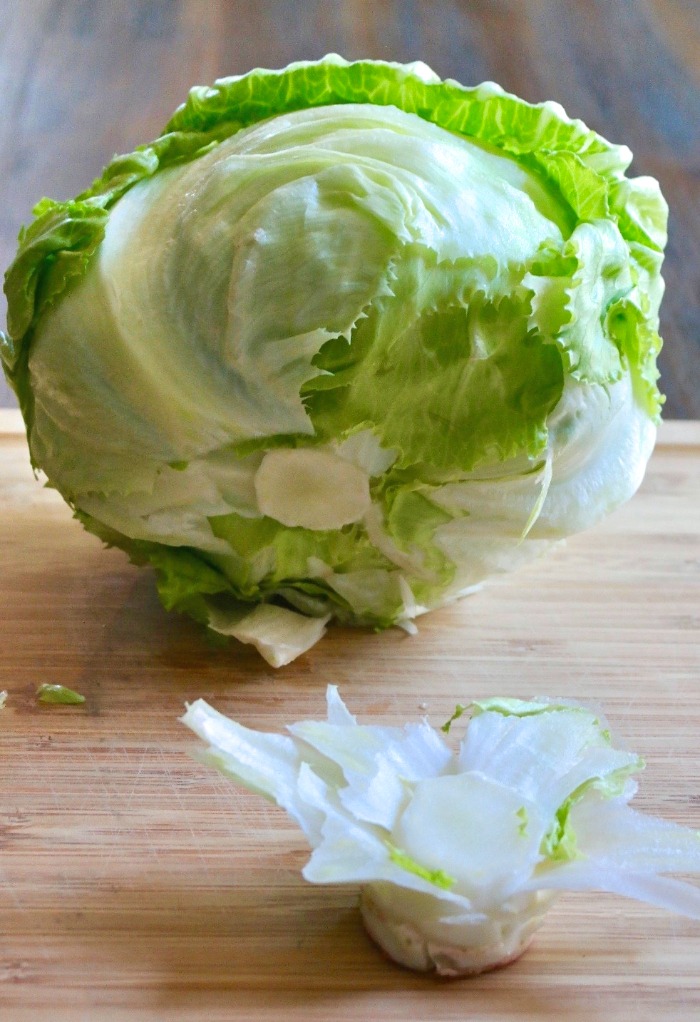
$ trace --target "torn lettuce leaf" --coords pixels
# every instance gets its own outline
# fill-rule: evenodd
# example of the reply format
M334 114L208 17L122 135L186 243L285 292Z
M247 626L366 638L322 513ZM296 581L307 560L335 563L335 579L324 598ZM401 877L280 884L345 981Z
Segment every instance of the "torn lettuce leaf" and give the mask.
M269 604L261 604L253 608L231 613L222 610L213 605L209 607L208 625L214 632L236 638L240 642L253 645L271 666L280 667L289 663L316 643L324 633L330 615L319 618L309 617L286 608Z

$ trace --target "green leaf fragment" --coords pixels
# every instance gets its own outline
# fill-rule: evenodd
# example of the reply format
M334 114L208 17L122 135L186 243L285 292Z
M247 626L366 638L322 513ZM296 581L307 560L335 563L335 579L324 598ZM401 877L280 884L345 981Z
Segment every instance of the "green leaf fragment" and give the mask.
M562 862L571 861L578 857L577 842L576 835L571 825L569 817L570 809L573 804L572 800L567 800L556 812L554 821L550 829L543 838L540 848L540 854L552 862Z
M644 769L644 760L640 757L634 757L626 765L604 776L595 776L590 778L573 791L557 810L553 824L542 840L540 851L545 858L553 862L570 861L579 857L576 835L570 820L571 809L590 791L595 790L606 800L615 798L623 794L626 783L630 777ZM606 729L600 731L599 735L607 745L610 741L610 732Z
M403 869L427 881L440 889L447 890L451 889L457 881L450 876L440 869L431 870L417 862L401 849L386 841L391 861Z
M461 704L457 704L454 712L450 718L441 726L441 730L446 733L450 732L451 725L464 714L468 707Z
M86 698L81 694L67 687L60 684L43 683L37 690L36 696L38 701L51 704L74 705L83 704Z
M493 712L506 716L526 717L551 712L561 711L574 712L589 712L582 707L550 702L528 701L512 698L495 697L488 699L476 701L470 704L475 717L482 713Z
M520 822L518 830L520 835L524 837L527 836L527 830L529 819L527 808L523 806L515 813Z

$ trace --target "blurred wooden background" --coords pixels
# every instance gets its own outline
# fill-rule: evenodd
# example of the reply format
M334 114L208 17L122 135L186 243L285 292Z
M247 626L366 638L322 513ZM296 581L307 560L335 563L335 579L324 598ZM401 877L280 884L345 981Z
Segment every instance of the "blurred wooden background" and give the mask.
M471 85L490 78L531 101L554 99L613 141L627 143L635 153L634 172L656 175L672 208L662 325L665 347L660 360L667 418L700 418L700 0L360 0L0 0L0 261L3 271L12 259L17 231L42 195L65 199L87 185L116 152L127 151L155 136L191 86L259 66L280 67L294 59L315 58L334 50L349 58L422 59L442 75ZM13 396L0 381L0 405L13 404Z

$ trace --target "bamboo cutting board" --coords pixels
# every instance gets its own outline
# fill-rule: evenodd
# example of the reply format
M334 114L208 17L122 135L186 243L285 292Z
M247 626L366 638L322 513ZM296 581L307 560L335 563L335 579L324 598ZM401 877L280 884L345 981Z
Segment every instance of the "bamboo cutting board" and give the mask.
M273 671L248 647L211 648L195 625L160 609L150 575L82 531L58 497L32 478L17 413L0 412L0 589L3 651L0 686L10 693L0 717L0 1018L5 1022L105 1022L113 1020L418 1020L696 1020L700 1015L700 925L609 895L565 895L555 906L527 955L507 969L475 979L446 982L410 974L387 961L362 933L354 888L307 886L299 875L307 854L302 838L283 813L192 761L193 736L177 721L185 702L201 696L249 726L278 731L287 722L323 714L325 684L334 682L359 720L402 723L427 713L435 725L448 718L456 702L494 695L555 695L600 701L616 729L648 762L636 806L694 827L700 826L700 423L666 423L641 492L599 527L560 546L550 557L453 606L422 619L418 636L334 629L316 648L285 670ZM33 695L41 682L62 682L87 696L82 707L40 706Z

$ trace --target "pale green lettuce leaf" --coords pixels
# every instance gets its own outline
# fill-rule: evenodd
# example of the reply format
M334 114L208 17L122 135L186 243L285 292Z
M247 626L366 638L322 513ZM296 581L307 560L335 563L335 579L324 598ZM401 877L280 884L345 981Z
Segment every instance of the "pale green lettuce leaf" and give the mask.
M236 638L240 642L253 645L271 666L278 667L286 665L313 646L323 635L330 615L320 618L310 617L285 608L268 604L260 604L253 609L230 613L220 609L214 605L210 606L208 624L213 631Z

